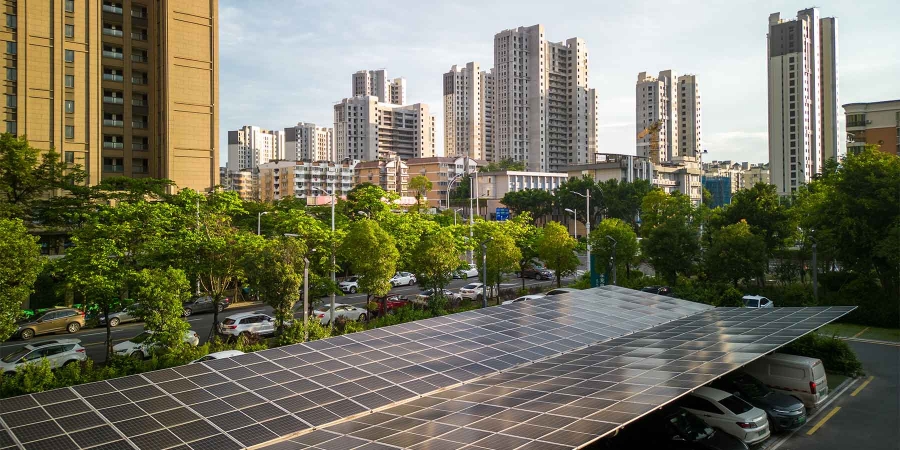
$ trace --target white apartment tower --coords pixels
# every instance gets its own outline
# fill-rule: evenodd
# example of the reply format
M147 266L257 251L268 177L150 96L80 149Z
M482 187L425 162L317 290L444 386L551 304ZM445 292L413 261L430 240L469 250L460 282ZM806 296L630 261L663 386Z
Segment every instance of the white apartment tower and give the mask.
M286 146L285 159L289 161L335 161L333 128L321 127L311 123L306 123L300 122L295 126L284 129Z
M689 75L678 76L677 91L679 106L679 121L678 125L680 138L679 147L680 156L696 157L702 152L701 119L701 95L697 75Z
M494 113L495 97L494 99L495 82L493 74L493 69L486 71L479 72L481 94L481 109L482 127L481 129L483 150L482 155L483 160L491 161L495 160L494 122Z
M486 147L491 139L490 116L492 110L490 103L492 80L489 72L481 71L478 63L471 62L461 69L454 65L443 77L444 113L444 140L445 156L466 156L477 159L485 159L487 154L493 153Z
M285 136L283 131L268 130L255 126L245 126L240 129L228 132L228 160L226 168L230 171L235 172L245 169L256 170L259 164L267 163L272 160L280 160L285 158Z
M376 70L362 70L357 72L352 75L352 97L373 96L377 97L379 102L400 105L406 104L406 80L403 78L388 79L384 69Z
M494 119L493 124L494 160L509 159L525 162L530 171L559 171L569 165L593 163L597 150L597 117L596 92L588 87L588 51L583 39L571 38L561 44L547 41L542 24L502 31L494 36Z
M645 134L643 138L637 140L637 155L650 158L651 163L656 164L673 160L678 157L696 157L701 149L701 121L700 90L696 75L687 75L679 76L672 70L664 70L654 77L644 72L639 73L636 85L636 131L638 135L658 122L658 155L651 148L652 133Z
M837 39L837 22L835 18L820 18L818 7L798 11L796 19L788 21L782 20L779 12L769 15L768 52L768 116L770 179L781 195L788 195L820 173L825 160L843 157L846 149L843 127L843 115L838 98Z
M421 103L403 106L380 102L373 96L346 98L334 106L334 142L337 160L342 161L347 158L353 160L368 161L392 158L397 156L404 160L412 158L431 157L435 155L435 117L430 113L428 105Z

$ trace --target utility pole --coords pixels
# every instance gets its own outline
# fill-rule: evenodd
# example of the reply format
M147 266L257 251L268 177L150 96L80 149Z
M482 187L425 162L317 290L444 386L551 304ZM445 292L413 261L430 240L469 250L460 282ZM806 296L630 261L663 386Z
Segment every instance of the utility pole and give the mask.
M483 255L482 256L483 260L482 275L483 279L482 292L482 307L485 308L487 307L487 286L488 282L487 277L487 244L494 238L490 237L479 245L481 245Z
M586 219L587 255L587 260L589 279L592 279L592 275L593 269L591 260L592 250L590 236L591 228L590 218L591 220L590 197L591 190L590 187L586 189L586 193L582 194L579 192L572 192L578 195L586 198ZM576 231L577 229L577 219L576 221Z
M263 211L258 213L258 220L257 235L261 235L261 217L264 215L266 215L270 213L267 211Z
M308 320L309 312L308 314L309 294L308 288L309 272L309 259L306 257L304 257L304 271L303 294L303 318L304 340L305 343L308 339Z
M818 291L817 274L818 270L817 263L817 242L814 241L812 245L812 279L814 299L818 305Z
M612 285L616 285L617 274L616 261L616 252L617 242L611 235L606 235L606 238L610 240L612 243L611 261L612 265L611 270L611 279Z

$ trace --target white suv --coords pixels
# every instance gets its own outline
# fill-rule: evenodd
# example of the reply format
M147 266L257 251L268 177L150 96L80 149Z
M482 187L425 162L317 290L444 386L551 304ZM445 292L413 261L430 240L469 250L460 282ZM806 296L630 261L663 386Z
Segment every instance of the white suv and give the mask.
M470 300L481 301L483 294L483 283L475 282L467 284L459 289L458 297L461 299L466 299ZM492 295L493 290L491 286L488 286L487 289L489 299Z
M126 356L136 359L144 359L149 358L151 354L159 344L150 338L156 332L149 330L144 330L143 332L128 340L119 343L112 347L115 355ZM189 330L184 332L183 341L188 344L195 347L199 345L199 334L193 330Z
M404 285L412 286L418 282L415 275L411 273L407 272L398 272L391 278L390 282L393 287Z
M275 319L265 314L258 312L246 312L229 316L218 325L218 332L225 337L230 338L239 338L248 342L251 337L268 336L274 335L275 329Z
M20 366L31 363L39 363L44 358L48 361L52 369L56 369L71 363L87 360L85 348L80 345L80 339L57 339L26 345L20 349L0 359L0 374L14 374Z
M340 282L338 285L342 292L347 293L354 294L358 291L359 287L359 276L352 276Z

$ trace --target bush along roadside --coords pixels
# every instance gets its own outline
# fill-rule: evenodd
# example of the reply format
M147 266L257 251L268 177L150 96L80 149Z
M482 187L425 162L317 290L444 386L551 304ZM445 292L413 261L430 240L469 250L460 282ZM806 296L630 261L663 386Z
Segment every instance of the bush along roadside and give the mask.
M780 350L780 352L820 359L824 364L826 371L843 375L850 377L854 377L862 374L862 366L855 353L846 342L833 336L824 336L811 333L800 338Z

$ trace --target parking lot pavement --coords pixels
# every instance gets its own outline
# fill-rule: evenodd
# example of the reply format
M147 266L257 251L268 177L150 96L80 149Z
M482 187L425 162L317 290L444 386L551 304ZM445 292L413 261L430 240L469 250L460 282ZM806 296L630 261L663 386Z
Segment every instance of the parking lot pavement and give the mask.
M802 428L787 436L783 436L768 446L768 450L789 450L900 449L900 343L891 345L856 342L848 342L862 362L866 375L858 379L835 400L823 408Z

